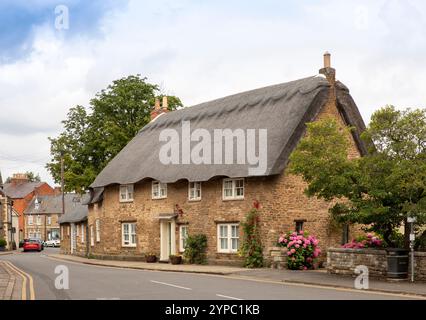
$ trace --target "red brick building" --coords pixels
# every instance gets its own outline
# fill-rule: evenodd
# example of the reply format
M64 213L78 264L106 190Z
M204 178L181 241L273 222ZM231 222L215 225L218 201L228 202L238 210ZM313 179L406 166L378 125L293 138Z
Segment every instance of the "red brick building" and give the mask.
M30 182L27 176L24 174L17 173L12 176L9 183L5 183L3 187L4 192L13 202L13 207L19 215L19 240L23 239L25 234L25 229L24 212L27 208L35 196L53 195L55 192L51 186L45 182Z

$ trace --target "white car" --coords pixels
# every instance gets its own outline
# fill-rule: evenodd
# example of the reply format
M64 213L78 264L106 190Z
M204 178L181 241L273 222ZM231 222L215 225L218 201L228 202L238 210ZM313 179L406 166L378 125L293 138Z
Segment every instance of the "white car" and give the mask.
M45 246L48 247L60 247L60 240L49 240L45 242Z

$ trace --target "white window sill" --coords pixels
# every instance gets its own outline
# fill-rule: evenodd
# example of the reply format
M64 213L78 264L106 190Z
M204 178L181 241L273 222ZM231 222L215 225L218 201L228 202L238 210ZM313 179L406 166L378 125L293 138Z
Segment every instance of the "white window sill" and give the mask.
M244 197L235 197L231 198L222 198L223 201L241 201L245 199Z
M124 245L123 243L122 247L125 248L135 248L138 246L134 245Z
M199 198L195 198L197 199L188 199L189 202L199 202L203 199Z
M238 254L238 250L236 251L218 251L218 253L223 254Z
M165 197L152 197L152 200L158 200L167 199L167 196L163 196Z

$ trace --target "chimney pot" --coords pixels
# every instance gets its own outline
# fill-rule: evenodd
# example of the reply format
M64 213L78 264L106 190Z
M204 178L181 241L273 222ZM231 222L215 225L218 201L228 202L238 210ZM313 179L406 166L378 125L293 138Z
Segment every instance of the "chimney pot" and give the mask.
M164 96L163 98L163 102L162 106L163 112L168 112L168 103L167 96Z
M155 104L154 108L155 110L159 110L160 108L160 101L157 97L155 100Z
M327 51L326 53L325 51L324 58L324 68L331 68L331 54Z

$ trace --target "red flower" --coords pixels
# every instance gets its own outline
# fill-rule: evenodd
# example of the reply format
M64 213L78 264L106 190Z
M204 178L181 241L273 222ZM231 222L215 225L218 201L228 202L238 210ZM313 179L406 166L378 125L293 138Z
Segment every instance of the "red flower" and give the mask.
M258 200L254 200L253 204L253 208L254 208L258 210L260 208L260 204Z

